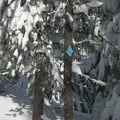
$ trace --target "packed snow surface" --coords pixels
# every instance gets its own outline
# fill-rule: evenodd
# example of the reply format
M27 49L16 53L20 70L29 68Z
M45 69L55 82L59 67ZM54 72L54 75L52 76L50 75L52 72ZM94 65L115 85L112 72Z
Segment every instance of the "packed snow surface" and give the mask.
M26 96L25 91L25 90L26 89L15 86L10 85L4 93L0 94L0 104L1 102L0 107L1 107L0 110L1 108L0 115L0 120L32 120L32 112L31 108L32 108L30 103L30 99Z
M9 85L4 93L0 94L0 112L0 120L32 120L32 108L31 101L27 95L26 94L26 90L24 86L23 87L19 84L15 86L11 85ZM50 104L48 99L45 98L44 103L44 111L43 120L64 120L64 112L62 106L58 104L53 102L52 106L51 104ZM81 112L75 112L74 110L74 114L75 120L79 120L80 119L84 120L88 120L90 116L89 114L79 113Z

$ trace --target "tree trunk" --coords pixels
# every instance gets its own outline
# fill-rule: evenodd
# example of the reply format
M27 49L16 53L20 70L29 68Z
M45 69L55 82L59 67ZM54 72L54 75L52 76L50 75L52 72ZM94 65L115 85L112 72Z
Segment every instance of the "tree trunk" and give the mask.
M37 64L37 68L38 67L36 72L35 75L34 91L33 108L33 120L44 120L40 117L43 115L43 111L44 99L44 90L43 92L44 87L45 75L45 59L41 58L41 60L40 58Z
M4 12L6 7L7 7L8 0L0 0L0 20L1 20L3 13Z
M65 92L64 97L64 114L65 120L73 120L73 104L72 89L72 81L71 83L72 74L71 70L72 64L72 58L68 57L70 56L65 55L64 62L65 66L64 64L64 87L65 85L64 92Z
M65 92L64 97L64 114L65 120L73 120L73 104L72 89L72 84L71 80L72 76L72 56L70 56L65 53L64 58L64 87L65 85L64 92ZM65 31L64 48L66 53L67 48L68 50L69 45L71 46L73 45L72 40L73 36L72 38L72 30L70 20L69 22L67 15L66 18L65 18L66 20ZM72 13L72 4L71 6L70 1L68 1L68 3L66 7L66 12L69 12L70 16Z

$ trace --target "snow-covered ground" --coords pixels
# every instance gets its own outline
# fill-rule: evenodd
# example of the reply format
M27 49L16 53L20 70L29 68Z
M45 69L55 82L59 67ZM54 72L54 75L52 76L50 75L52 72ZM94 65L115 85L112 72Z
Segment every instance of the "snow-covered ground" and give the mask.
M30 100L25 94L25 90L21 88L16 86L10 85L4 93L0 94L0 120L30 120L32 119L31 115L32 117L32 108Z
M9 85L4 93L0 94L0 120L32 120L32 107L31 102L28 96L26 96L26 92L25 88L22 88L18 86ZM54 103L51 105L50 105L48 100L46 99L45 98L44 112L43 119L46 120L64 120L64 113L62 108L60 108L58 104ZM86 114L75 112L74 113L75 120L88 120L90 116Z

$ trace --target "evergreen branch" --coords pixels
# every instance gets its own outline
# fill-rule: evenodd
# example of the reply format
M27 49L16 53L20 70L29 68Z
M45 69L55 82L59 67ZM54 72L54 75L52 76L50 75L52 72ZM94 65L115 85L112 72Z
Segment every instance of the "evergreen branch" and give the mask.
M120 52L120 50L109 41L106 39L108 38L102 37L102 41L103 40L112 46L114 47L112 48L115 48L118 52L119 54Z
M82 44L86 42L88 42L92 44L98 45L102 45L101 44L96 42L92 40L85 39L85 40L79 42L75 42L73 39L73 44L75 45Z
M7 7L11 5L15 0L11 0L13 1L10 1L10 3L8 3Z
M89 80L98 85L102 86L106 86L106 83L101 80L97 80L92 78L90 78L90 76L82 74L78 74L79 76L86 80Z
M81 77L85 77L87 79L85 80L90 80L98 85L102 86L106 86L106 83L101 80L97 80L92 78L89 77L91 76L85 75L80 75Z

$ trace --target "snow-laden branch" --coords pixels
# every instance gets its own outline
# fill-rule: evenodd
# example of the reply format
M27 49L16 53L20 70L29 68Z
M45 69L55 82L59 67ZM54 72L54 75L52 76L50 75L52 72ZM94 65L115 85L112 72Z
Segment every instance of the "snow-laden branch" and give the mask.
M74 21L73 17L67 12L66 14L70 22L73 23Z
M74 14L83 13L87 15L88 17L88 12L90 8L96 8L102 5L103 3L97 0L98 1L92 1L88 3L80 5L75 5L73 10Z
M85 4L91 8L95 8L100 6L104 4L103 3L97 0L96 1L92 1L88 3Z
M46 53L50 60L50 62L52 65L52 75L54 76L54 80L58 80L61 85L63 86L63 81L60 75L58 66L56 65L56 61L55 61L53 56L50 50L46 51Z
M58 17L63 17L65 13L65 8L66 4L61 2L57 10L56 10L52 21L54 22L57 16Z
M82 44L86 42L88 42L92 44L98 45L102 45L92 40L86 39L82 41L78 42L75 42L74 38L73 41L74 46L75 45Z
M101 86L105 86L107 84L101 80L97 80L92 78L90 78L90 76L82 74L82 70L81 72L79 65L74 62L72 64L72 72L77 73L79 75L81 75L79 76L87 80L90 80L95 83Z

